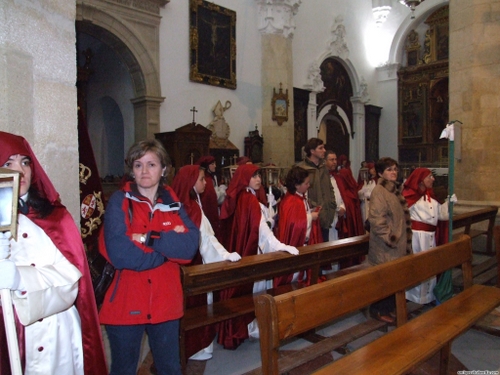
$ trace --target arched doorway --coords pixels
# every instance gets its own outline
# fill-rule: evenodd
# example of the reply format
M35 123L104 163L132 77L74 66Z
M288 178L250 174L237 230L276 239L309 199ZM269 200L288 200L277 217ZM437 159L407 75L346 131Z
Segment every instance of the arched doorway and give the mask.
M118 163L123 166L124 152L135 140L151 138L160 130L159 107L164 99L161 95L159 76L159 42L160 7L166 4L167 0L152 0L146 10L141 2L110 2L104 7L99 3L77 0L76 25L79 68L83 65L81 59L87 60L86 82L83 86L79 81L79 91L85 86L85 94L79 93L79 98L85 99L79 103L87 120L91 138L98 138L101 145L93 151L103 153L95 156L97 161L102 160L102 155L113 156L114 160L107 163L108 167ZM100 171L101 177L114 171L115 167ZM122 129L117 130L117 121L123 121ZM98 134L105 134L109 135L102 140ZM105 140L108 144L102 145ZM80 55L85 51L85 56Z
M343 155L349 156L350 144L348 126L345 120L345 113L339 113L337 105L327 105L321 113L320 111L320 124L318 133L318 137L324 140L326 149L335 151L338 156Z
M351 100L353 96L353 87L348 73L341 61L336 58L331 57L324 60L320 66L321 76L325 89L322 93L318 93L317 97L319 130L318 137L324 140L328 148L333 150L339 155L345 154L350 160L350 137L353 133L352 127L353 121L353 106Z
M85 118L88 131L99 175L103 178L112 179L112 176L122 176L124 167L125 152L134 141L134 108L131 101L134 97L133 83L128 69L122 62L119 55L108 45L96 38L85 33L77 32L77 50L79 54L78 64L80 72L84 65L87 72L84 83L81 82L82 77L80 73L78 86L79 96L79 105Z

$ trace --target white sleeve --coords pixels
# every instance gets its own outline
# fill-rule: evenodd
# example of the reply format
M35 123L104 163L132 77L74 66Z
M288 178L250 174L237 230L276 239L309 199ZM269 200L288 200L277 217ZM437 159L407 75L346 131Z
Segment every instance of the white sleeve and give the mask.
M268 253L283 250L285 250L288 246L284 244L277 239L274 234L270 228L263 215L261 215L259 226L259 248L262 253Z
M307 219L307 223L306 236L307 240L309 238L312 227L312 217L311 213L307 213L306 215Z
M19 236L17 241L11 241L11 259L16 263L22 280L23 290L13 292L12 297L14 305L20 321L24 325L28 325L39 320L66 310L73 306L78 293L78 282L82 275L80 271L65 257L43 230L24 215L19 215L19 232L29 234L25 236Z
M338 212L340 208L343 208L345 211L345 205L341 194L335 179L334 177L330 177L330 179L332 186L334 190L336 203L337 205L336 211Z
M211 263L226 260L230 253L222 246L215 236L213 229L207 217L203 213L202 220L200 226L200 253L202 257L204 263Z
M63 311L71 307L75 302L78 292L78 282L82 275L78 269L63 256L61 252L57 249L56 260L53 264L42 266L17 266L23 281L24 291L13 293L13 300L20 322L25 326L44 318Z
M227 187L224 185L220 185L222 186L214 186L215 192L216 192L217 200L218 204L221 205L225 199L226 195L226 191Z
M447 199L443 204L439 204L438 202L438 220L445 221L449 219L449 204Z

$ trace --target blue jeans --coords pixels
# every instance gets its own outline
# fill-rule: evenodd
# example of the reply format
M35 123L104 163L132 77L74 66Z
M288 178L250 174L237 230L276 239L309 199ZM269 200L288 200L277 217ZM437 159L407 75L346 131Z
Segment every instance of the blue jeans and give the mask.
M146 332L148 336L148 341L152 352L155 365L158 375L181 375L179 347L179 319L157 324L127 325L106 325L106 329L110 344L111 354L111 368L110 375L136 375L140 352L143 333Z

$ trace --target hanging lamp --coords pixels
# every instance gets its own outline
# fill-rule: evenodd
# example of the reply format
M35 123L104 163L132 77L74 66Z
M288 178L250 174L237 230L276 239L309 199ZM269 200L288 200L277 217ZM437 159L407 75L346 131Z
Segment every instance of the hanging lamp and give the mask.
M415 17L414 12L416 7L421 4L424 0L399 0L400 3L410 8L411 12L411 19L414 19Z

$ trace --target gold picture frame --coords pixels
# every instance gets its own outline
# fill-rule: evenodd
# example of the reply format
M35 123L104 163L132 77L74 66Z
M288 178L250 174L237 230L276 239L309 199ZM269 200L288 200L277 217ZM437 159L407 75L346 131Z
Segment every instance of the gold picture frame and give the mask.
M190 0L190 81L232 89L236 89L237 85L236 78L236 12L204 0Z
M282 125L284 121L288 121L288 113L289 105L288 92L288 88L284 94L282 88L282 83L280 83L279 93L278 91L277 93L275 88L273 88L272 107L272 120L277 122L279 126Z

